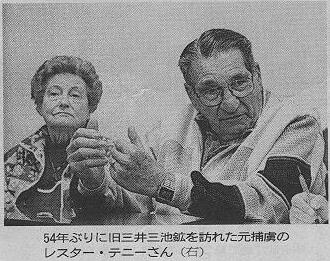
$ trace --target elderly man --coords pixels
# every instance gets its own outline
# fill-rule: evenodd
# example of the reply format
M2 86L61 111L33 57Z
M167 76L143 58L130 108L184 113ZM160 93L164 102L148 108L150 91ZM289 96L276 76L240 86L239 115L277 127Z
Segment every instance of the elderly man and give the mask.
M116 140L110 151L113 160L109 169L113 180L119 185L135 194L121 190L140 209L142 205L149 204L149 209L155 206L155 211L178 209L193 215L204 217L220 222L241 223L248 219L271 223L285 223L289 221L289 211L292 196L302 191L298 176L303 176L313 193L323 195L325 191L325 168L322 161L323 153L323 136L314 111L294 100L283 102L263 90L259 66L254 60L249 40L241 34L226 29L213 29L205 32L197 39L187 45L180 57L179 64L185 80L185 88L192 103L181 112L164 122L159 130L148 137L147 142L139 137L133 127L128 130L129 142L124 140ZM152 199L143 203L141 194L156 199L160 204L154 205Z

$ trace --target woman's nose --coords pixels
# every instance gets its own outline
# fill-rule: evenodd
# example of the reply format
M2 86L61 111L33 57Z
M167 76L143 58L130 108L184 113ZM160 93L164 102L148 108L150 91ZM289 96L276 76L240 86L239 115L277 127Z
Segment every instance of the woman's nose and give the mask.
M231 92L231 91L227 89L225 92L222 103L220 105L220 109L228 113L233 113L238 109L240 102Z
M69 107L70 102L68 97L66 95L62 95L59 100L61 108L62 107Z

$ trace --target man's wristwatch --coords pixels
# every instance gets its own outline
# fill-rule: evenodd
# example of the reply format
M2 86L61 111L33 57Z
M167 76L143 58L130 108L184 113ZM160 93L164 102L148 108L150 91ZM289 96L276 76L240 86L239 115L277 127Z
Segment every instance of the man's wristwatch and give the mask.
M161 184L158 189L156 199L158 202L168 204L172 202L174 196L175 188L175 176L171 174L168 174Z

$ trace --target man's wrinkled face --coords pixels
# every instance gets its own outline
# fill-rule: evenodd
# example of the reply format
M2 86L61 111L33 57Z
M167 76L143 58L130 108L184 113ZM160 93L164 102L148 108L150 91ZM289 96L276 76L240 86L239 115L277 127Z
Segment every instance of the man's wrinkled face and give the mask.
M262 87L259 69L256 65L250 73L245 66L243 57L241 51L237 49L230 49L230 50L216 54L208 58L201 58L193 62L189 72L191 85L185 84L187 92L195 108L207 118L212 128L222 140L229 140L237 138L247 130L253 127L261 114L262 106Z

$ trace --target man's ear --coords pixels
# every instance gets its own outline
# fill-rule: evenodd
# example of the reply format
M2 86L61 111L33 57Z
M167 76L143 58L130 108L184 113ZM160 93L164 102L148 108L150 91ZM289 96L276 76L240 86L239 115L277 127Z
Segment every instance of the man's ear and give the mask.
M186 83L184 85L189 98L191 102L197 111L199 107L200 106L198 97L196 95L192 86Z
M193 89L189 84L185 83L184 82L185 89L190 99L191 98L192 98L194 93L193 90Z
M258 63L256 61L253 67L253 80L254 88L258 90L260 89L261 91L262 107L263 107L266 101L265 98L265 93L264 93L262 81L260 67ZM255 87L258 86L258 88Z
M255 63L252 70L253 76L253 78L254 82L262 86L262 84L261 73L259 64L256 61Z
M255 62L252 71L253 69L253 73L254 75L257 74L257 76L261 78L261 73L259 64L256 62Z

